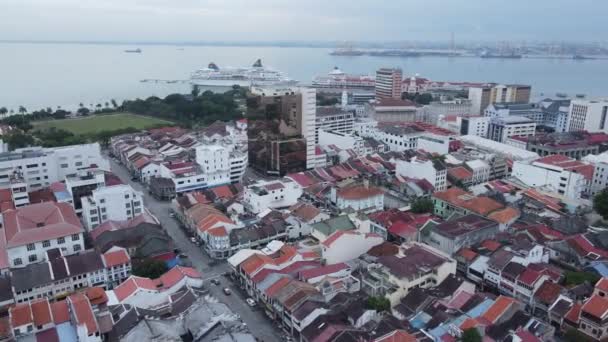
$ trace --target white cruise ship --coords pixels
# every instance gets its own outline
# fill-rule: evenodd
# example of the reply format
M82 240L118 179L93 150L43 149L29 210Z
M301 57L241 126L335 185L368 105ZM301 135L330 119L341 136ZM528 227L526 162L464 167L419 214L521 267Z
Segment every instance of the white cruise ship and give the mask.
M244 87L249 87L253 85L270 85L277 84L294 85L298 82L285 76L282 72L264 67L259 59L250 67L231 68L233 67L220 68L213 62L209 64L207 68L195 71L191 76L191 84L198 86L221 86L230 87L234 85L238 85Z
M351 75L345 73L337 67L336 67L325 76L318 76L313 79L312 86L316 88L351 89L374 90L375 86L375 77L367 75Z

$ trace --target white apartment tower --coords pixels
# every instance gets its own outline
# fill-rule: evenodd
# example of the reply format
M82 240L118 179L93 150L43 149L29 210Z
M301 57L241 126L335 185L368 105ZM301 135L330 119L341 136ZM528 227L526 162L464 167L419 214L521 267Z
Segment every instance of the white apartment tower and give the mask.
M402 87L402 70L398 68L382 68L376 71L375 96L376 100L384 98L388 98L401 99Z
M608 100L602 100L598 101L592 100L572 100L570 106L567 126L570 131L606 132L608 132L608 127L606 121L608 110Z
M144 207L142 193L135 190L129 185L122 184L95 189L91 195L81 199L83 212L82 217L87 230L91 230L100 224L108 220L121 221L125 221L133 218L143 213Z

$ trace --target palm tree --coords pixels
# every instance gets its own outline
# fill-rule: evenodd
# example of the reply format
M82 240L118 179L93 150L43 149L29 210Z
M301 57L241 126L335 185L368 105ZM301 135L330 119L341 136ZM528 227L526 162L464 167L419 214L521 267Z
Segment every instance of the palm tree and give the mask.
M0 115L4 115L8 113L8 111L6 107L0 107Z
M119 107L118 106L118 105L115 99L111 99L112 106L115 108Z
M24 114L27 113L27 109L23 106L19 106L18 111L20 114Z
M81 101L79 104L79 107L84 107L83 103Z

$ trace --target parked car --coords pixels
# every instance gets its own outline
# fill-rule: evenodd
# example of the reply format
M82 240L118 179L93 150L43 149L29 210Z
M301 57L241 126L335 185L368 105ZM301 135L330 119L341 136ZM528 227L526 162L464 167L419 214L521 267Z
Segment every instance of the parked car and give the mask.
M224 288L223 291L225 295L231 295L231 290L228 288Z
M215 279L211 279L211 283L215 285L220 285L220 281L218 279L214 278Z
M257 304L256 303L252 298L247 298L246 300L247 304L251 307L253 307Z
M192 243L197 244L198 242L196 238L195 237L191 237L190 240Z

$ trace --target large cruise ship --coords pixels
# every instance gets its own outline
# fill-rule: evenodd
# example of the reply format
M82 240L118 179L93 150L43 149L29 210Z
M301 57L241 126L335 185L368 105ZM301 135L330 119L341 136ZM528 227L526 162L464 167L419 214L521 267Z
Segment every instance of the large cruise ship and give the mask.
M238 85L244 87L249 87L253 85L270 85L275 84L296 85L297 81L290 79L281 72L264 67L259 59L250 67L243 67L235 68L231 67L221 68L214 63L210 63L207 68L195 71L191 76L191 84L198 86L223 86L230 87L234 85Z
M350 89L374 90L375 84L375 77L368 75L351 75L345 73L337 67L333 67L335 68L325 76L318 76L313 79L312 86L316 88Z

